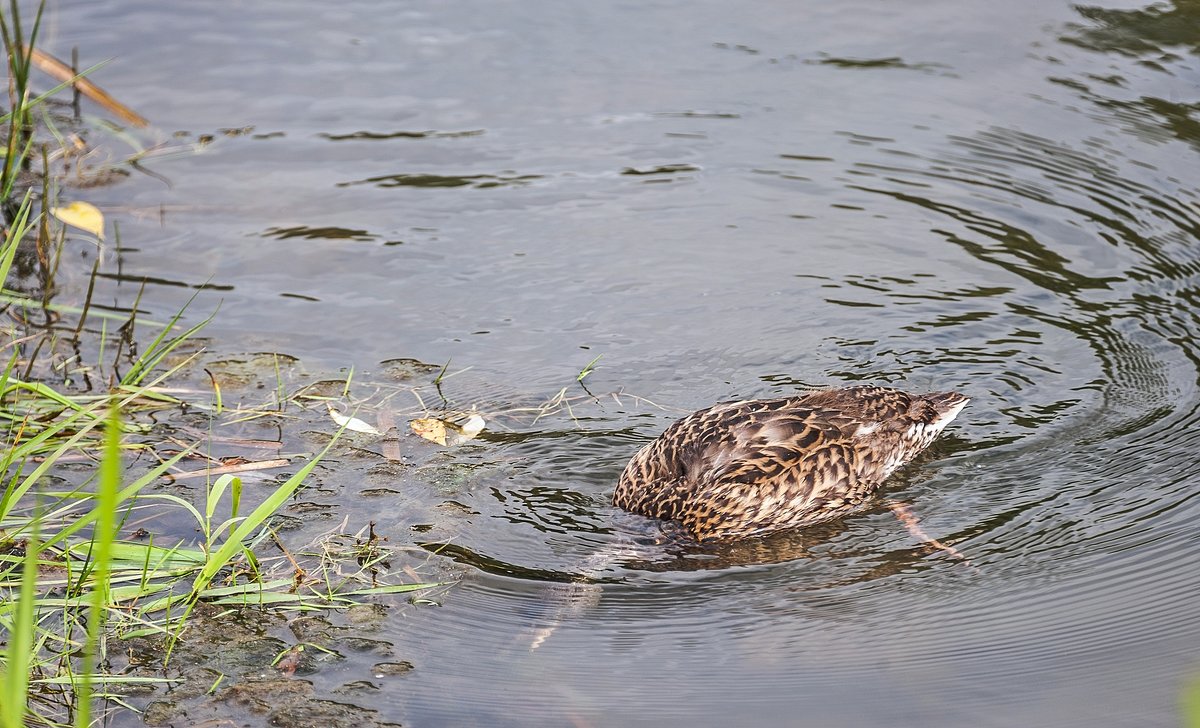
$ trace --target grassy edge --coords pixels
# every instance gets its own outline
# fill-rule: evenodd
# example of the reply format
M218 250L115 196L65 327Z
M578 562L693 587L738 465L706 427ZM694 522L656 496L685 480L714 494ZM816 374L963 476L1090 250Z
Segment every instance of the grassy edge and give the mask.
M7 436L0 458L4 481L0 490L0 631L7 632L7 647L0 655L0 726L61 725L60 715L81 727L95 723L94 698L114 698L104 685L145 681L144 678L100 674L108 641L115 635L111 617L120 615L125 636L161 635L172 648L185 629L192 611L201 600L228 606L286 609L342 608L360 602L363 597L426 588L429 584L393 584L363 589L352 583L342 591L296 593L294 579L257 580L233 586L216 584L240 557L257 569L253 548L270 534L266 522L286 504L338 440L338 435L246 516L240 516L241 482L235 478L219 478L205 493L204 515L180 498L177 503L196 516L205 536L200 549L121 542L115 536L125 513L166 499L141 493L191 451L185 448L122 488L122 434L137 430L121 423L125 408L176 406L179 400L150 391L195 358L195 354L164 373L158 370L166 358L200 331L212 316L178 334L173 331L184 315L182 310L167 323L110 393L81 397L15 376L21 350L16 345L0 373L0 428ZM39 484L68 455L96 451L102 456L92 487L53 495ZM6 282L20 241L33 231L40 216L31 215L33 194L26 193L0 248L0 283ZM227 496L232 516L214 528L213 515ZM46 710L47 701L59 701L48 716L33 710L33 690L41 691L38 711ZM57 585L45 575L66 566L66 581ZM66 597L49 596L48 588L65 591Z
M100 686L112 682L136 683L147 679L98 674L116 615L138 628L125 634L159 634L174 646L201 600L223 605L283 609L339 608L358 603L362 597L424 589L433 584L361 585L339 573L340 582L325 581L298 591L295 579L262 579L255 573L250 582L218 585L240 558L258 570L254 547L272 535L268 520L286 504L339 439L341 432L246 516L239 515L241 480L222 476L205 491L204 515L180 498L176 504L195 515L205 534L199 548L122 542L117 537L121 522L135 509L169 502L141 492L189 452L185 449L123 487L122 435L132 430L129 408L175 405L180 401L149 391L184 365L158 374L164 360L203 328L217 313L177 334L186 306L166 323L143 321L161 329L109 393L84 397L61 392L29 376L40 348L34 348L23 377L16 371L22 349L16 341L0 376L0 431L6 432L0 460L0 631L7 631L7 645L0 657L0 728L37 724L60 725L59 721L31 710L31 689L56 685L62 711L77 727L94 724L93 698L107 694ZM51 238L45 214L33 214L36 184L15 201L19 178L34 157L34 108L73 82L69 80L34 98L29 91L29 73L45 4L43 0L26 40L16 0L0 8L0 35L6 48L10 77L10 108L0 116L8 137L1 141L0 205L8 222L0 252L0 304L78 317L77 338L90 311L23 296L4 289L22 240L36 235L39 254ZM56 464L77 453L100 453L98 472L88 487L51 495L40 485ZM231 516L214 527L215 510L228 494ZM42 178L40 205L48 210L52 193L49 177ZM91 311L103 322L123 318L117 313ZM49 575L66 566L67 577L60 586ZM131 336L137 306L120 331ZM109 329L101 328L101 362ZM66 596L48 596L50 583ZM182 616L174 607L184 601Z
M75 724L78 728L88 728L90 721L94 674L100 646L100 636L106 610L110 602L110 579L112 564L112 548L116 530L117 497L121 479L120 409L115 405L110 408L103 454L100 466L96 508L98 515L92 539L93 552L92 556L96 564L91 603L87 623L87 634L83 652L81 680L77 688Z

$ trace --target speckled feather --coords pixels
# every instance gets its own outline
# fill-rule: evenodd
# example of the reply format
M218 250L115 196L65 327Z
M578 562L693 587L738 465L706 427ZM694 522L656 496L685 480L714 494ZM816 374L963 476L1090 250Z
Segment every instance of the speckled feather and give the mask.
M613 496L614 505L636 513L680 523L697 541L725 541L823 522L857 510L890 474L926 448L969 400L954 392L914 395L891 389L866 386L820 391L794 398L723 403L694 413L671 425L661 436L641 449L624 469Z

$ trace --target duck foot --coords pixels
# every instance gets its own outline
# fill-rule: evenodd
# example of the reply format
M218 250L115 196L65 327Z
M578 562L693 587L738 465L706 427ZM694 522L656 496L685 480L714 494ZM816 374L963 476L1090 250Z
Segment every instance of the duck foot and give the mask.
M906 504L896 501L888 501L887 504L897 518L916 539L959 560L967 566L976 569L975 565L961 552L952 546L947 545L928 535L921 526L919 519Z
M551 587L548 601L552 606L552 614L545 624L533 630L529 647L530 651L536 650L551 636L563 622L572 617L582 615L599 604L601 596L601 588L599 584L578 581L567 583L556 584Z

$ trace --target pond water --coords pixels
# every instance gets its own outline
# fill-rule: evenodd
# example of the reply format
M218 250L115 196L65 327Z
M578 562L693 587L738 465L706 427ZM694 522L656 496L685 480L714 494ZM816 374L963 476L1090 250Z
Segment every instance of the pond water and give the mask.
M114 59L93 78L154 123L140 142L166 144L117 184L65 190L100 206L120 225L122 254L107 259L97 300L129 306L146 278L142 308L165 319L199 289L189 321L221 308L205 333L217 355L282 351L308 370L377 381L399 357L469 370L442 383L454 406L498 410L545 401L567 386L577 411L502 422L474 442L446 451L411 436L402 443L407 466L390 468L373 443L336 453L320 472L315 525L374 520L396 545L427 544L432 566L459 577L433 607L390 609L368 632L405 669L381 672L375 650L351 651L305 677L314 703L357 707L372 720L409 725L636 725L1175 726L1181 687L1200 670L1200 501L1197 490L1200 269L1200 7L1193 3L1079 5L1051 2L644 2L170 3L104 0L51 5L45 48L63 57L77 44L84 63ZM596 602L557 619L549 586L645 528L606 505L623 461L681 412L722 400L861 381L964 392L973 400L930 456L891 482L886 497L908 503L928 533L965 553L975 568L923 547L883 506L813 531L717 549L664 548L602 565ZM64 265L63 303L84 296L90 261ZM268 720L228 699L189 714ZM599 354L589 390L626 393L589 402L575 376ZM534 651L527 635L554 620L558 628Z

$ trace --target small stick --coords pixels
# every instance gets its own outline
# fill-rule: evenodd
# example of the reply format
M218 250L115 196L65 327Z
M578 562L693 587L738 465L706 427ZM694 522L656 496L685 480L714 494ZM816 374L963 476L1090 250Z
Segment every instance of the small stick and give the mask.
M78 76L70 66L53 56L37 48L23 47L23 51L29 51L32 63L40 69L60 82L71 82L78 91L102 106L126 122L137 127L145 127L149 125L148 121L127 106L118 101L97 85L85 78Z

